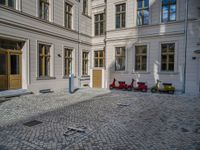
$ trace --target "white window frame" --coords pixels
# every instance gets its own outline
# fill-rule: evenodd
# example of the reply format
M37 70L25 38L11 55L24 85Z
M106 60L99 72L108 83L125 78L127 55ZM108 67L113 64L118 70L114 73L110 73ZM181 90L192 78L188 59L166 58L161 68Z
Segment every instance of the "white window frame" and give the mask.
M67 46L63 46L62 55L63 56L62 59L62 74L63 78L68 78L65 74L65 49L71 49L72 51L72 74L76 75L75 74L75 56L76 52L74 51L76 51L74 47Z
M40 78L39 73L39 44L49 45L50 47L50 76L48 77L53 78L54 78L55 75L54 70L55 69L54 66L55 57L54 54L54 47L53 43L50 43L36 40L37 49L36 50L36 57L37 55L36 60L36 78Z
M81 76L90 76L90 51L85 49L83 49L81 53L81 72ZM83 71L82 70L83 70L82 66L83 62L83 52L87 52L88 54L88 74L87 75L83 75Z
M149 68L150 60L150 43L142 42L144 43L137 43L133 45L133 55L132 56L133 60L132 64L133 63L132 73L135 74L135 73L138 74L143 74L151 72L150 71L150 66ZM135 66L135 60L136 62L135 57L136 52L135 54L136 48L135 47L137 46L147 46L147 57L146 62L147 60L146 65L146 71L136 71Z
M49 0L49 19L47 20L42 19L42 20L52 22L54 21L54 16L53 18L54 14L54 0ZM39 19L40 17L40 0L36 0L36 15Z
M180 8L179 9L180 5L180 4L179 0L176 0L176 20L174 21L162 22L162 1L161 0L157 2L161 3L160 4L160 10L159 8L160 16L160 23L163 24L176 22L180 20L180 12L179 14Z
M159 61L159 74L177 74L178 72L178 41L162 41L164 42L159 42L159 53L158 51L159 57L158 55ZM162 71L161 68L161 56L162 44L171 44L174 43L175 45L174 60L174 71Z
M67 28L65 29L74 30L74 16L75 12L73 11L75 11L74 4L72 1L68 0L63 0L63 25L65 28L65 3L67 3L71 5L72 7L72 16L71 25L71 29L69 28Z
M114 18L114 29L118 30L123 29L127 27L127 10L128 12L127 6L127 2L125 1L121 1L116 3L115 2L113 10L115 10L114 13L115 11ZM119 5L123 5L121 4L125 4L125 10L126 8L125 13L125 27L116 28L116 12L117 14L116 10L116 6Z

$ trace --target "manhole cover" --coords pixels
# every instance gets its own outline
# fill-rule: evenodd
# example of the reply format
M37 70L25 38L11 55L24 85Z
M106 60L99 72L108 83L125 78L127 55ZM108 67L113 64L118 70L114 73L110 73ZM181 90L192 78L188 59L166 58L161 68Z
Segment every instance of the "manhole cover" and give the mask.
M42 122L37 120L33 120L28 122L27 122L22 125L24 125L30 127L43 123Z

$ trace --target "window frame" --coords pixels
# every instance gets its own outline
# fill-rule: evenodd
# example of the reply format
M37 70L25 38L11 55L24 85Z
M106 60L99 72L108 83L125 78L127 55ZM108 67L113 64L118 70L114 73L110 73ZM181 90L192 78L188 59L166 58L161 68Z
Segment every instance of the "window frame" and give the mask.
M50 21L50 4L49 0L39 0L39 8L38 6L39 10L39 15L38 15L40 19L48 21ZM48 12L46 15L45 9L45 5L48 5ZM43 3L42 6L41 8L41 3Z
M176 55L176 44L177 46L176 42L170 42L168 43L161 43L160 46L160 71L163 72L172 72L172 73L176 71L177 60ZM173 66L173 70L169 70L169 64L168 59L169 61L169 55L172 55L172 53L168 53L166 55L167 56L166 61L166 70L163 70L162 67L163 62L162 61L162 54L163 56L162 51L162 45L167 45L167 52L168 52L169 48L170 43L171 44L174 44L174 50L173 54L174 58L172 59L174 59Z
M88 76L89 74L89 52L87 51L82 51L82 76ZM87 56L88 57L84 57L84 52ZM87 64L88 65L85 64L86 62ZM85 65L86 65L86 66L85 67ZM85 69L87 70L84 70Z
M0 6L4 6L14 9L18 9L16 8L17 6L17 0L14 0L13 8L12 6L9 6L9 0L5 0L5 4L0 4Z
M52 45L44 43L38 43L38 59L37 57L38 61L38 78L50 78L51 76L51 49ZM46 60L46 56L49 60L49 66L48 75L45 75L46 65L45 67ZM42 45L49 48L49 54L47 55L45 54L45 50L43 46L42 53L41 55L40 50L40 44L42 47ZM39 65L42 65L42 71L40 74L40 68L41 66ZM40 62L40 57L43 57L42 60L41 64Z
M171 3L170 0L168 0L168 4L164 4L164 5L163 4L162 0L161 1L161 16L160 14L161 18L162 19L160 19L162 23L170 22L177 21L178 11L177 12L178 6L177 8L178 2L177 0L174 2L176 3ZM170 20L170 13L171 15L170 11L171 13L170 8L171 5L175 5L176 10L175 11L175 20ZM168 16L166 17L168 17L167 21L164 21L163 16L163 6L165 6L167 6L168 10Z
M115 47L115 67L115 71L125 71L126 69L126 47L124 46L120 46L122 47ZM119 69L117 69L116 65L116 61L117 59L116 58L124 58L124 68L119 67L121 68ZM121 50L120 51L120 53L121 54L117 55L117 49ZM124 53L121 51L124 50ZM122 55L123 54L125 55Z
M95 14L94 17L94 35L97 36L105 35L105 13L97 13L99 14ZM98 32L96 35L96 24L98 24L98 27L97 32ZM103 24L103 29L101 29L101 25L102 22ZM103 15L103 19L101 21L101 15ZM98 19L96 22L96 17L98 17ZM101 34L101 30L103 31Z
M94 62L94 68L101 68L105 67L105 51L103 50L95 50L94 53L94 60L93 58ZM98 64L99 65L95 66L95 60L99 61L98 62ZM102 60L103 63L101 67L100 62L101 58L103 61ZM96 58L95 55L96 51L98 54L98 55ZM100 57L100 52L102 52L102 57Z
M88 7L89 5L88 4L88 0L83 0L83 14L87 16L89 16L89 11Z
M126 28L126 7L126 3L122 3L120 4L116 4L115 7L115 28L118 29ZM121 16L120 17L119 22L119 27L117 27L117 15ZM120 11L118 13L117 10L118 5L120 7ZM122 8L123 10L123 5L125 5L124 7L125 9L123 12ZM123 13L125 18L124 19L124 24L123 21Z
M72 4L68 2L64 2L64 24L65 28L70 29L72 30L73 16L73 5ZM71 11L71 13L69 10L68 12L66 8L68 4L68 10L70 6L71 8L70 7ZM69 23L69 18L71 18L70 22ZM67 16L68 19L66 19Z
M63 56L64 60L63 59L64 63L63 65L64 67L63 66L64 71L63 74L64 72L64 77L69 77L69 75L73 73L73 50L74 52L73 48L64 47L64 53L63 51L64 56L63 54L64 58ZM68 55L66 55L66 51L71 52L71 57ZM71 64L71 68L68 68L67 67L68 66L69 67L69 61ZM68 61L68 65L67 66L66 66L66 59Z
M149 4L149 0L148 1L148 7L145 7L145 0L137 0L137 4L136 8L138 9L136 9L137 11L136 15L137 13L137 17L136 17L137 19L136 24L137 22L137 26L148 25L150 24L150 11ZM144 15L144 11L147 10L148 10L148 23L144 23L144 17L145 19ZM138 13L140 11L142 11L142 22L143 23L139 24L138 18L139 20ZM142 8L138 8L138 2L141 1L142 1Z
M135 72L147 72L148 68L148 45L135 45L135 55L134 59L135 57L134 61L135 59L134 63L135 65L134 64L135 70L134 68ZM137 47L146 47L146 55L143 54L145 53L141 53L137 54L136 50L137 52ZM142 62L143 58L141 57L146 56L146 67L143 71L142 67L143 63L142 65L143 61ZM140 63L139 61L140 65L140 69L137 69L136 65L137 65L136 61L137 61L136 57L139 57L140 59Z

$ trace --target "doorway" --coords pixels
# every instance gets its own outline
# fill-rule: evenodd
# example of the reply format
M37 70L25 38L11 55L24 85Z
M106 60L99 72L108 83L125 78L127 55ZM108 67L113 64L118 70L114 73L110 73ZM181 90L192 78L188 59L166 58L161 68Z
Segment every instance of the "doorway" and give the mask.
M102 70L93 70L93 88L102 88Z
M1 49L0 49L0 85L0 90L18 89L22 88L22 51L20 50Z

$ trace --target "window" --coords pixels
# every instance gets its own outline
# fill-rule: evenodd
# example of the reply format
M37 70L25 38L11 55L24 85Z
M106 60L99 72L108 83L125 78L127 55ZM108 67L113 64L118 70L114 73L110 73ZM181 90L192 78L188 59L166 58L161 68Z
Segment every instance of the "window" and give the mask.
M175 21L176 19L176 0L162 0L162 22L164 22Z
M50 45L39 44L39 77L50 77Z
M136 46L135 49L135 71L146 71L147 67L147 46Z
M40 0L39 9L39 16L40 18L45 20L49 20L49 4L48 0Z
M88 75L88 52L83 52L82 55L82 62L83 60L82 65L82 75Z
M125 27L126 15L126 4L125 3L123 4L116 5L116 28L124 28Z
M88 15L88 0L83 0L83 13L84 15Z
M105 17L104 13L100 14L95 15L95 36L102 35L105 33Z
M72 5L71 5L67 3L65 3L65 27L69 29L73 28L72 27Z
M15 8L16 8L16 0L0 0L0 5L4 5L8 7Z
M162 44L161 47L161 71L174 71L174 66L175 50L175 44L173 43L171 44Z
M121 71L125 70L125 47L117 47L115 51L115 70L117 71Z
M95 51L94 54L94 67L104 67L104 51L100 50L101 51Z
M64 51L64 75L68 77L72 72L72 51L74 50L66 48Z
M145 25L149 24L149 0L137 0L137 24L140 25Z

